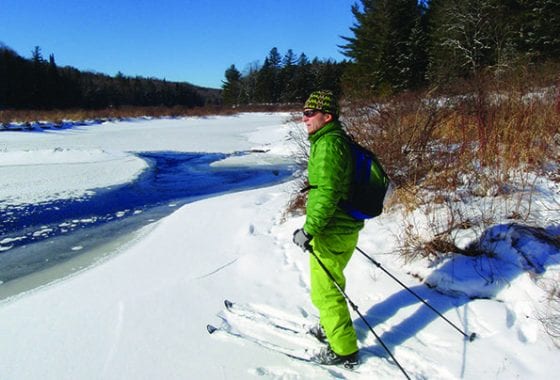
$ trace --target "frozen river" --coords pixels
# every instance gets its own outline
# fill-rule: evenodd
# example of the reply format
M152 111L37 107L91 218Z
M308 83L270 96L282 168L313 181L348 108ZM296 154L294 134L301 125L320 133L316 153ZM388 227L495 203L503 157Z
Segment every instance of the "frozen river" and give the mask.
M220 116L159 119L140 119L94 123L68 123L68 128L24 131L2 130L0 137L0 299L28 290L88 267L123 250L156 221L179 209L181 205L215 195L278 183L289 178L294 164L293 153L289 143L273 145L270 141L286 141L294 126L287 122L289 114L255 113L224 117Z
M213 162L226 159L228 155L219 153L194 153L156 152L137 154L149 163L148 169L133 182L118 186L95 190L92 195L77 199L57 200L35 204L0 209L0 218L3 222L0 228L0 281L4 283L60 263L124 235L169 214L179 206L197 199L217 194L262 186L279 182L289 177L292 171L289 165L259 167L211 166ZM230 156L243 156L241 152Z

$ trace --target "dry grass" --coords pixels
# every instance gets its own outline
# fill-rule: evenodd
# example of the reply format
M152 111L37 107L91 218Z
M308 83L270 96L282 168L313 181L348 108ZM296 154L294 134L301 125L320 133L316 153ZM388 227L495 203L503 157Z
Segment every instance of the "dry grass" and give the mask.
M347 105L344 111L346 124L350 133L359 141L376 152L397 186L396 199L406 215L416 214L403 234L402 248L403 254L428 256L450 252L473 254L478 252L466 252L454 245L453 234L459 230L474 226L482 231L502 218L526 219L530 213L535 178L539 175L560 177L560 173L550 173L549 163L558 161L560 137L560 88L553 78L536 80L526 72L521 72L526 78L513 77L515 81L506 82L487 78L482 87L479 82L472 83L468 93L451 97L429 92L401 95L379 103L372 100L362 104ZM417 228L416 223L428 225L430 230Z
M343 104L343 123L354 139L375 152L385 167L396 187L392 202L403 211L405 223L401 246L403 254L427 256L450 252L475 255L481 252L455 246L454 237L458 230L477 229L479 233L502 219L527 220L530 214L532 197L536 178L541 175L560 178L557 167L552 173L549 163L558 161L560 149L560 88L552 70L540 76L521 70L511 74L511 80L491 78L462 83L463 95L445 96L434 90L416 93L407 93L380 101L373 99ZM305 203L304 195L295 193L289 207L291 211L300 212ZM300 135L294 139L303 153L308 148ZM302 152L301 162L307 159ZM428 228L419 228L418 223Z
M233 108L229 107L211 106L190 108L181 106L169 107L129 107L125 106L116 108L111 108L92 110L79 109L61 110L0 110L0 124L19 123L49 122L56 123L60 123L65 120L77 121L107 119L119 119L145 117L172 117L195 116L231 115L243 112L269 112L292 111L297 107L291 104L282 104L276 105L270 104L260 105L259 104Z

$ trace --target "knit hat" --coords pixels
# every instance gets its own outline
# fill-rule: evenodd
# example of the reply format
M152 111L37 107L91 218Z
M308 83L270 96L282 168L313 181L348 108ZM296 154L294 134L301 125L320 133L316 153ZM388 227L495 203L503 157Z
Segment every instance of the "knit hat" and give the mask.
M326 90L320 90L312 92L307 100L304 105L304 109L315 109L327 113L331 114L336 117L338 117L339 111L337 100L332 91Z

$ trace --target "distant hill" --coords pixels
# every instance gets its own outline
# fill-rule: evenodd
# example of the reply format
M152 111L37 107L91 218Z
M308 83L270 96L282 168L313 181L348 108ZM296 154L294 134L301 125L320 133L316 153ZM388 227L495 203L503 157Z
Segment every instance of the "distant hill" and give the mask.
M43 58L40 48L36 46L31 59L23 58L6 45L0 43L0 109L65 109L74 108L95 109L125 106L177 106L196 107L221 104L221 90L201 87L184 82L169 82L161 79L126 76L120 73L113 77L103 74L87 71L82 71L70 66L58 67L53 54L47 59Z

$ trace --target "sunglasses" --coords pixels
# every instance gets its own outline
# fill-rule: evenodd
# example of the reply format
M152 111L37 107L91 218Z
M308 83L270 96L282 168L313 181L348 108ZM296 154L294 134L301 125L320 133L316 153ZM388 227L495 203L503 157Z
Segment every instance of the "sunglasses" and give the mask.
M307 110L303 111L303 115L306 117L312 117L316 115L318 113L322 111L315 109L311 109L313 110Z

